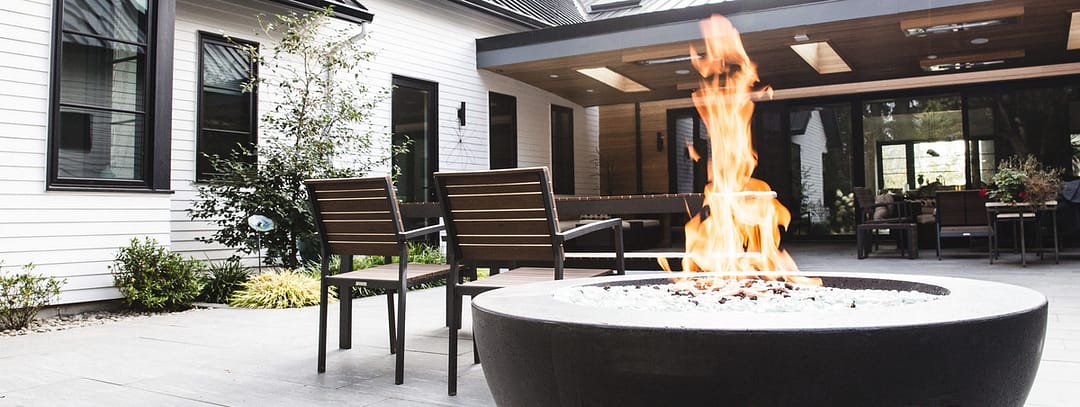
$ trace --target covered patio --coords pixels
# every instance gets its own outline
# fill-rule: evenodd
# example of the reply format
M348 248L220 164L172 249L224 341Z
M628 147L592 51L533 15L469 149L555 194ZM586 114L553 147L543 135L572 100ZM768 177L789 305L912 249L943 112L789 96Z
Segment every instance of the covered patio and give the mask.
M318 405L409 406L494 406L483 376L482 365L472 365L470 321L467 312L460 347L458 396L446 396L445 360L447 330L443 325L444 290L436 288L410 293L406 381L402 386L393 385L394 357L386 352L385 302L378 296L354 300L355 336L353 350L333 350L325 374L315 374L317 307L281 310L202 309L130 319L100 325L0 339L0 405ZM936 260L930 255L911 261L877 257L856 262L852 245L800 243L788 247L803 271L843 271L886 274L907 273L977 278L1021 285L1044 293L1050 300L1048 331L1038 375L1026 405L1034 407L1063 407L1075 405L1080 396L1080 276L1073 261L1036 263L1024 269L1013 263L987 264L981 253Z

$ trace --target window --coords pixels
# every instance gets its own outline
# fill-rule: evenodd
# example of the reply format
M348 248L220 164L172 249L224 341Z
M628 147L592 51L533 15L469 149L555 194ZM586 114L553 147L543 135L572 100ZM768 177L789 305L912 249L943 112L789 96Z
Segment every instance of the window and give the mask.
M863 103L864 152L866 156L867 181L877 180L877 189L889 189L899 191L926 189L932 191L942 187L963 187L968 182L966 144L964 140L961 95L955 94L934 96L904 97L867 101Z
M169 64L158 65L155 61L171 61L172 23L175 6L174 1L129 0L106 2L83 0L64 0L57 3L51 90L49 188L72 188L168 189L169 151L172 68Z
M555 105L551 105L551 116L552 160L551 164L553 183L553 192L557 194L574 194L575 188L573 132L573 109Z
M256 65L245 47L258 44L236 41L230 42L223 37L206 33L200 33L200 86L198 112L196 159L196 180L203 181L211 178L213 170L209 156L227 158L241 151L252 151L256 144L257 112L256 94L254 90L245 92L243 87L255 73ZM243 155L244 159L252 160L255 155Z
M489 161L490 169L517 168L517 129L516 98L512 96L489 92Z

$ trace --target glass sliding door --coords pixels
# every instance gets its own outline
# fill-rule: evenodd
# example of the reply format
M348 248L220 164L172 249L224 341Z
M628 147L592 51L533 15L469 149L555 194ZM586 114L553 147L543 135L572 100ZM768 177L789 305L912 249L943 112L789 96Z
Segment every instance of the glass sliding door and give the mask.
M669 192L676 193L684 193L703 192L707 178L707 160L710 155L710 145L705 127L695 109L674 109L668 110L668 134L670 134L668 145ZM702 159L697 161L692 160L690 151L691 147L701 155Z
M552 160L551 164L553 188L553 193L560 194L573 195L575 192L574 139L573 109L566 107L551 105L551 154Z
M515 97L489 91L489 169L517 168L517 105Z
M437 93L437 83L395 76L393 80L391 123L394 147L404 147L407 151L395 154L392 161L398 172L396 186L399 199L406 202L425 202L434 200L432 174L438 170Z
M876 190L886 189L905 193L912 191L919 195L931 196L934 190L960 188L967 184L969 167L963 128L962 99L959 93L929 96L902 97L863 101L862 109L865 176L866 186Z
M852 179L852 109L849 103L817 104L791 107L788 112L791 155L791 189L795 204L788 208L792 214L791 233L798 235L832 235L853 233L854 221L851 205Z

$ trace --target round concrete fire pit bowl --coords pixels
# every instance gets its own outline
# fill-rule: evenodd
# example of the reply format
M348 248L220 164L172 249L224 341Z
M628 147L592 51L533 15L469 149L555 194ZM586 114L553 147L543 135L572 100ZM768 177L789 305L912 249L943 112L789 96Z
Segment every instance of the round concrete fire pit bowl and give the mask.
M473 303L473 330L485 376L498 406L1023 406L1039 365L1047 318L1046 297L1032 290L1006 284L955 278L905 275L821 274L825 286L858 289L913 290L942 296L932 301L873 309L779 312L693 312L637 311L574 304L552 297L557 288L579 285L608 286L666 284L671 274L624 276L550 282L496 290L477 296Z

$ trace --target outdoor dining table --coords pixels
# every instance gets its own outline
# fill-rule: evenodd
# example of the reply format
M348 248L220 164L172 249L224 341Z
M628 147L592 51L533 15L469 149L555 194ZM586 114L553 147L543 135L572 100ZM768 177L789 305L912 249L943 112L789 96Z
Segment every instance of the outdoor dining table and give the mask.
M1026 202L1016 203L989 202L985 204L989 220L993 229L993 235L994 243L990 249L994 252L990 255L996 255L999 250L997 246L1000 238L997 226L1000 221L1014 221L1019 224L1018 242L1019 246L1022 266L1026 267L1026 254L1025 223L1030 220L1034 221L1036 228L1039 228L1040 219L1049 214L1051 226L1053 245L1053 252L1055 256L1055 264L1059 263L1059 248L1057 224L1057 200L1047 201L1044 205L1038 206ZM1040 243L1040 247L1034 249L1040 253L1051 250Z

